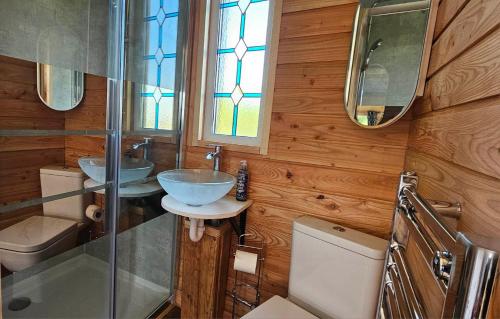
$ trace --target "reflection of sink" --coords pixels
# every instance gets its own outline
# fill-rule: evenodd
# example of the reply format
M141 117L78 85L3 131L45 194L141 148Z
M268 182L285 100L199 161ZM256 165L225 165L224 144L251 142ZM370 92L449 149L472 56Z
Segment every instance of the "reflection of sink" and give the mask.
M154 167L153 163L147 160L140 158L121 158L120 179L120 184L142 179L148 176ZM104 158L96 157L83 157L78 160L79 165L85 174L95 181L100 183L104 183L106 178L105 171L106 162Z
M168 194L178 201L185 204L193 206L199 206L208 204L217 201L228 193L235 184L236 180L232 175L222 172L203 169L177 169L163 172L157 175L157 179Z

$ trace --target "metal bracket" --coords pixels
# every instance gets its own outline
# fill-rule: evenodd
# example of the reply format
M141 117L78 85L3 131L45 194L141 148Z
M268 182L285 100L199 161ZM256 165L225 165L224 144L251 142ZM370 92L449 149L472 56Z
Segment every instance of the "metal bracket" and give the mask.
M239 224L236 220L236 217L229 218L229 221L233 229L239 238L244 234L245 234L246 226L247 211L246 209L241 213L239 215ZM244 241L245 241L244 237L242 237L242 243L244 246Z

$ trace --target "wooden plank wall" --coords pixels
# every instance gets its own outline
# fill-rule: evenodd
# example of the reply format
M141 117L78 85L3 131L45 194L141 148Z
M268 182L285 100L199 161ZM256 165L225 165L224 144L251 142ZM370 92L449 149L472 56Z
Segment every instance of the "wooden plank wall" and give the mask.
M106 107L107 89L106 78L92 75L86 74L85 79L85 95L80 105L73 109L65 112L65 130L104 130L106 126ZM105 148L105 135L98 136L65 136L65 165L71 167L78 167L78 158L85 156L104 156Z
M398 175L403 168L409 124L407 119L387 128L378 130L366 130L351 122L344 111L343 100L344 82L353 22L357 1L353 0L285 0L283 10L279 44L275 91L272 113L269 153L265 156L241 152L225 151L222 160L222 170L236 174L240 160L248 160L250 175L250 196L255 202L248 214L247 231L266 241L267 251L263 284L263 296L264 300L275 294L287 296L292 223L295 218L306 214L332 221L384 238L388 238ZM185 167L211 167L212 163L204 159L207 148L187 145ZM229 270L228 289L232 286L233 270ZM230 300L227 299L226 310L230 311Z
M11 202L24 200L41 196L39 169L45 165L64 164L64 137L0 137L0 205ZM36 63L0 56L0 129L10 130L21 129L64 129L64 114L50 109L41 103L38 97L36 89ZM28 217L42 212L41 206L36 206L0 215L0 230Z
M500 0L441 0L436 27L424 97L414 108L415 117L411 124L405 168L419 173L419 192L428 198L443 200L452 202L459 201L463 207L463 215L458 224L459 230L497 238L500 236L500 21ZM495 298L496 309L490 317L500 317L500 293ZM427 305L429 309L436 309L436 303L443 298L434 298L434 304ZM428 291L435 290L435 284L428 284L423 290Z

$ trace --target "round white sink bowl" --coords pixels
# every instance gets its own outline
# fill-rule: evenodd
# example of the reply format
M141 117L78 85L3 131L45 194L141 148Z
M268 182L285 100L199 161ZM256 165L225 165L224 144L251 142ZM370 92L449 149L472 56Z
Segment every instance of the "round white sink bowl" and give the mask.
M157 177L160 184L167 193L179 202L192 206L199 206L209 204L218 200L227 194L236 183L236 178L229 174L223 172L204 169L176 169L159 173Z
M120 177L120 183L127 183L136 180L140 180L148 176L154 168L154 163L141 158L121 158ZM87 175L93 180L99 183L104 183L106 178L106 163L104 158L100 157L81 157L78 161L80 167L86 175Z

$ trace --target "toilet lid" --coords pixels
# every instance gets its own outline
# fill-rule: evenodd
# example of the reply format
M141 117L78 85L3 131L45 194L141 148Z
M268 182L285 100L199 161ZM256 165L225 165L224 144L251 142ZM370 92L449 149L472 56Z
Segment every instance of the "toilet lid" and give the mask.
M269 319L281 319L285 318L290 319L319 319L315 316L296 305L290 301L279 296L273 296L273 297L244 316L240 319L260 319L264 318Z
M33 216L29 218L0 231L0 249L10 250L20 252L32 252L41 250L46 248L61 238L73 231L76 231L77 223L73 221L58 218L43 216Z

